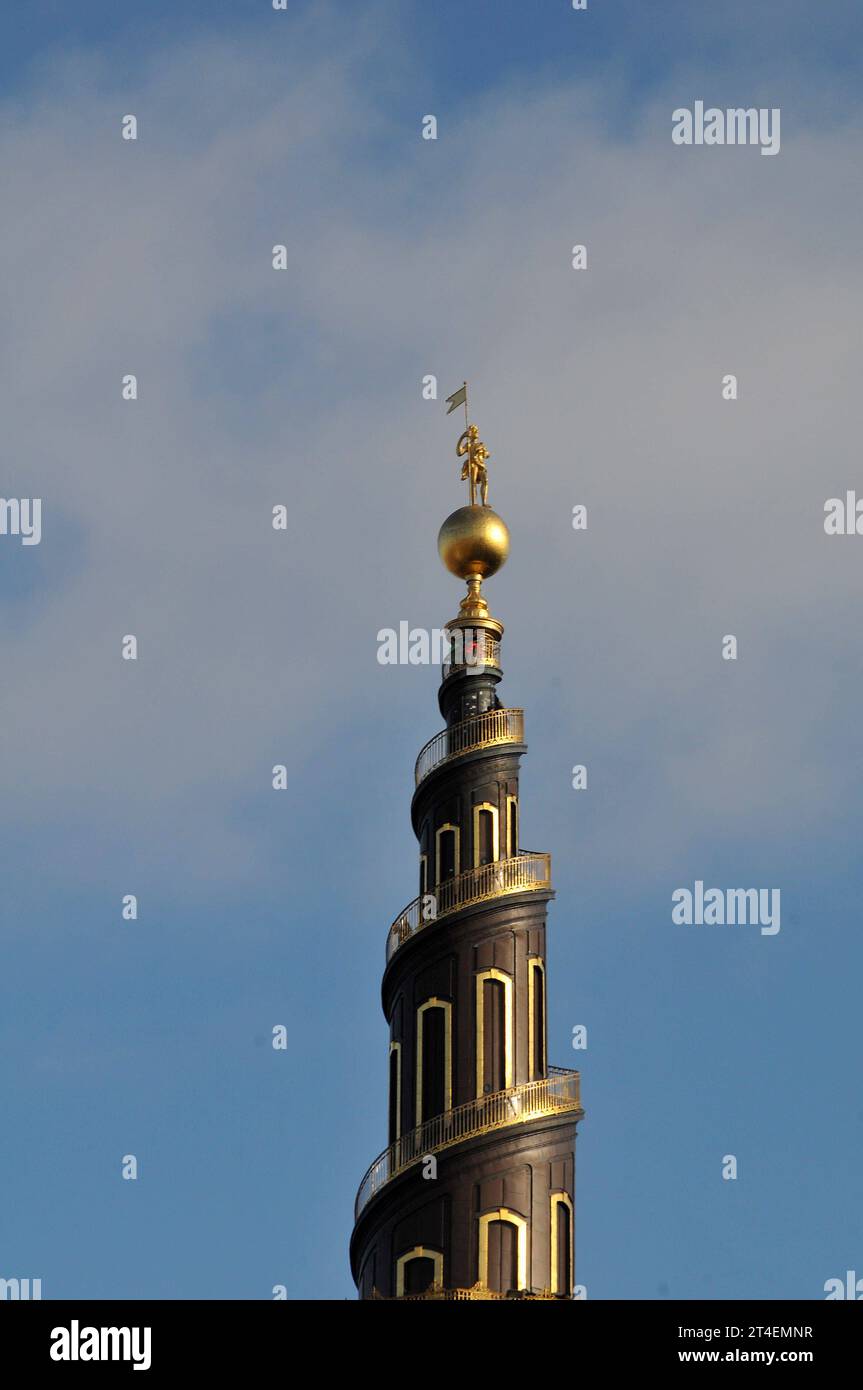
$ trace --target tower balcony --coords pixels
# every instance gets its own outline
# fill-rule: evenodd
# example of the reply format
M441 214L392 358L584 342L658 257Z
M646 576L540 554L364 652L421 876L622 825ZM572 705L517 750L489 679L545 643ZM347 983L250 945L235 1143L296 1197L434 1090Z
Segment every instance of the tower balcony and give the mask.
M468 906L485 902L513 893L551 889L550 854L521 851L516 857L494 861L466 871L439 884L427 894L414 899L393 922L387 937L386 958L388 962L401 945L422 929L439 921L445 916ZM422 911L430 896L435 900L435 910L426 917Z
M474 673L486 666L500 671L501 641L491 633L480 628L476 630L471 638L457 643L442 665L442 679L446 680L452 675L465 671Z
M514 708L490 710L448 727L436 734L421 750L416 761L415 782L417 786L435 769L461 755L504 744L519 744L523 742L524 726L523 710Z
M439 1114L399 1138L373 1161L361 1182L355 1202L355 1220L368 1202L389 1181L428 1155L490 1132L565 1113L581 1117L580 1072L551 1067L548 1077L483 1096Z

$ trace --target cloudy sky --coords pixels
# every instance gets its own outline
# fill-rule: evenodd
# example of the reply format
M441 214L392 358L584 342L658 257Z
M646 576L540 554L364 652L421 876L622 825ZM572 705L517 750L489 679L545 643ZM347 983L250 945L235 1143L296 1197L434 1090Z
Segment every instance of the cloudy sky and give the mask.
M353 1297L346 1254L357 1182L386 1139L386 1033L378 996L387 927L416 889L416 851L408 814L414 755L439 726L434 669L378 665L376 633L403 620L431 629L454 616L461 590L436 559L436 530L463 494L443 399L465 379L491 459L491 501L511 525L512 557L487 594L506 627L504 701L527 710L521 835L552 854L557 899L550 913L550 1060L581 1067L587 1117L578 1136L578 1276L592 1298L812 1298L862 1260L860 1067L861 539L824 535L824 501L863 486L860 456L861 11L851 0L679 3L436 3L203 3L35 3L0 19L2 496L43 498L42 544L0 535L2 979L1 1277L42 1277L44 1297L270 1297ZM672 925L671 893L695 883L781 889L781 932ZM694 104L781 108L781 151L675 146L670 113ZM573 764L588 765L589 790L571 790ZM588 1025L588 1051L570 1049L573 1025ZM126 893L139 896L138 922L120 919ZM721 1181L723 1155L737 1155L739 1180ZM138 637L138 662L120 659L124 634ZM138 1156L138 1183L119 1178L127 1153ZM138 376L139 400L121 400L124 374ZM571 269L573 244L588 246L588 270ZM287 791L271 790L273 764L288 767ZM125 114L138 117L138 141L120 139ZM738 661L721 660L724 635L738 637ZM269 1046L275 1024L289 1030L285 1053ZM738 376L739 399L722 400L725 374ZM588 507L587 531L571 529L574 505ZM425 115L437 116L438 140L420 138ZM438 377L439 401L422 399L426 375Z

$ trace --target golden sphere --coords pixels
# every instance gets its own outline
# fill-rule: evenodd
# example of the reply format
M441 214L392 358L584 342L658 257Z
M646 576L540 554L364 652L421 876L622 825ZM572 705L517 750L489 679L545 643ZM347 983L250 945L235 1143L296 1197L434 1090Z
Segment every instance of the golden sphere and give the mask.
M457 509L443 522L438 537L438 548L442 563L454 574L464 579L476 574L484 578L496 573L505 562L509 552L509 534L507 526L497 513L487 506L469 505Z

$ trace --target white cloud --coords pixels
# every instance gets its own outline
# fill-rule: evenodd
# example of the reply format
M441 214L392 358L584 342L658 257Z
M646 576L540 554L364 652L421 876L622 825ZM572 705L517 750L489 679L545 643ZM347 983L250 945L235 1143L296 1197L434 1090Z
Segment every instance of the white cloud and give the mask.
M475 415L491 452L491 502L510 520L514 554L488 596L510 630L508 698L532 708L556 674L557 756L563 775L586 739L596 751L592 787L622 749L641 768L640 799L584 831L598 856L618 854L621 836L637 838L645 861L706 831L787 835L816 828L851 791L846 764L830 755L845 721L853 726L860 574L857 541L826 540L820 527L823 499L863 481L858 467L859 188L852 183L860 127L804 132L784 109L782 154L769 162L748 149L682 150L670 144L670 113L680 91L646 106L633 138L611 136L608 87L501 91L443 126L437 143L394 124L364 78L374 67L376 36L365 24L330 30L328 46L191 46L157 61L129 106L87 59L62 68L0 137L5 176L0 360L6 393L5 479L43 498L42 586L22 621L0 602L4 652L5 820L102 834L139 833L152 859L224 881L251 872L262 853L241 814L280 760L309 788L315 761L336 759L340 732L363 715L386 756L388 718L415 710L417 748L435 728L434 676L418 674L410 702L374 661L376 630L404 618L434 626L455 612L459 593L434 556L438 523L460 500L452 421L420 399L420 377L437 372L442 397L468 375ZM58 517L81 535L73 565L58 567ZM140 115L140 144L121 143L118 120L127 108ZM269 508L284 500L292 510L288 536L270 531ZM139 374L141 400L122 404L118 384L124 371ZM575 536L567 518L579 500L591 509L588 534ZM718 658L725 631L741 640L737 667ZM119 660L123 633L139 636L138 667ZM569 247L588 243L589 271L569 270ZM270 246L289 244L289 272L269 269ZM720 401L721 376L739 375L740 401Z

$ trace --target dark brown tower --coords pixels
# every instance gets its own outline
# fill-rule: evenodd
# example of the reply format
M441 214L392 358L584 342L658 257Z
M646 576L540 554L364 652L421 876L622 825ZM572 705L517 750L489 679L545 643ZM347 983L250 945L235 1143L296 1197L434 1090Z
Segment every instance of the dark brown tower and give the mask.
M504 523L487 505L472 505L455 511L440 530L439 548L446 566L469 582L458 617L447 624L448 648L438 700L446 727L424 746L417 758L411 816L419 844L419 896L394 920L387 941L381 1000L389 1028L389 1145L368 1169L357 1194L350 1260L360 1297L414 1298L572 1297L574 1281L574 1146L580 1108L578 1072L548 1066L546 1051L546 916L551 890L549 856L520 848L519 763L525 751L522 710L503 707L498 698L502 625L490 615L480 585L507 558L509 537Z

